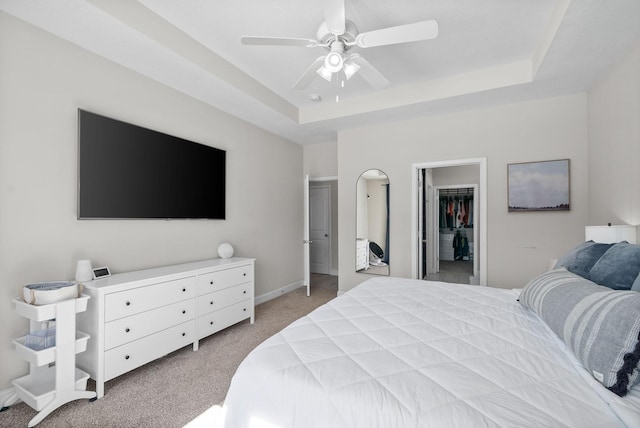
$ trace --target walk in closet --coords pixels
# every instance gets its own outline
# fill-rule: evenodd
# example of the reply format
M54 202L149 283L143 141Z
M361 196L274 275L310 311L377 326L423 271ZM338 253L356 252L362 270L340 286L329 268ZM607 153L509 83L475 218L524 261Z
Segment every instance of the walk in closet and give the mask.
M438 228L439 232L438 242L439 266L438 279L442 281L468 283L470 278L473 274L474 240L473 226L474 222L474 188L469 187L461 188L447 188L439 189L438 196Z

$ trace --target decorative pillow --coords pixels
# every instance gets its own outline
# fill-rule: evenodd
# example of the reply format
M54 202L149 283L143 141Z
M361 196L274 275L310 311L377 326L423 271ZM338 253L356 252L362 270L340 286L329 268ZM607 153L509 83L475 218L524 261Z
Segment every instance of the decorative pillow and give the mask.
M571 250L556 263L556 269L562 267L566 268L567 270L583 277L587 278L590 270L606 251L611 248L612 244L595 243L594 241L586 241Z
M615 244L605 252L593 266L589 272L587 278L599 284L613 289L622 290L629 290L640 273L640 245L635 245L624 242L620 242Z
M557 269L543 274L535 278L527 284L521 293L519 300L521 304L536 313L574 353L586 369L600 382L611 391L620 396L625 396L631 387L640 381L640 293L629 291L617 291L594 283L564 269Z

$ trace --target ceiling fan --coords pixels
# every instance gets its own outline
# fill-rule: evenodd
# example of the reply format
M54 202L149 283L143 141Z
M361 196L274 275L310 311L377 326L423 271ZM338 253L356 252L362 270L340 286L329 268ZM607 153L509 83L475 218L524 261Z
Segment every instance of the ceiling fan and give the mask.
M325 48L329 53L317 58L292 87L301 90L307 88L318 75L330 82L348 80L357 73L368 83L376 89L384 88L391 82L361 55L350 50L355 47L365 48L432 39L436 38L438 34L438 23L434 20L424 21L381 29L363 33L359 33L355 24L345 18L345 7L344 0L324 0L325 8L325 20L318 29L316 39L280 37L246 36L241 37L242 44L249 45L319 47Z

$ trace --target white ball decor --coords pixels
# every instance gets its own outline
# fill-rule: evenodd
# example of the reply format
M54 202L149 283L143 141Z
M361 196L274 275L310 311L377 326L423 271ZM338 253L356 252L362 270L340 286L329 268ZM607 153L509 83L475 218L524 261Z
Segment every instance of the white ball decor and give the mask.
M227 243L223 243L219 245L218 249L218 253L221 258L225 259L230 258L233 256L234 250L233 246L231 244Z

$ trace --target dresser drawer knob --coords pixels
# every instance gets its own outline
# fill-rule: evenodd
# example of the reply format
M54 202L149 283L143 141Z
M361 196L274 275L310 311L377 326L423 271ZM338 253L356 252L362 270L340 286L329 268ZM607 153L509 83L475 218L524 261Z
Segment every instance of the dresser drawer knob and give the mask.
M186 334L184 331L182 334L183 337L187 335Z
M212 281L210 281L210 285L213 285L214 282Z
M125 328L125 332L128 333L130 332L130 328Z
M210 325L213 325L215 323L212 321L210 321Z
M243 294L246 294L247 293L246 289L244 292L243 290Z
M131 357L129 355L125 355L125 360L127 360Z
M126 301L125 305L128 306L132 305L131 304L131 302L130 301Z
M184 310L183 309L182 314L186 314L186 310Z
M245 273L243 273L243 275L245 278L247 274Z
M247 309L246 308L242 308L244 309L242 310L246 312Z
M214 303L214 301L210 301L210 305L213 305Z
M182 291L185 292L186 292L186 288L182 288Z

